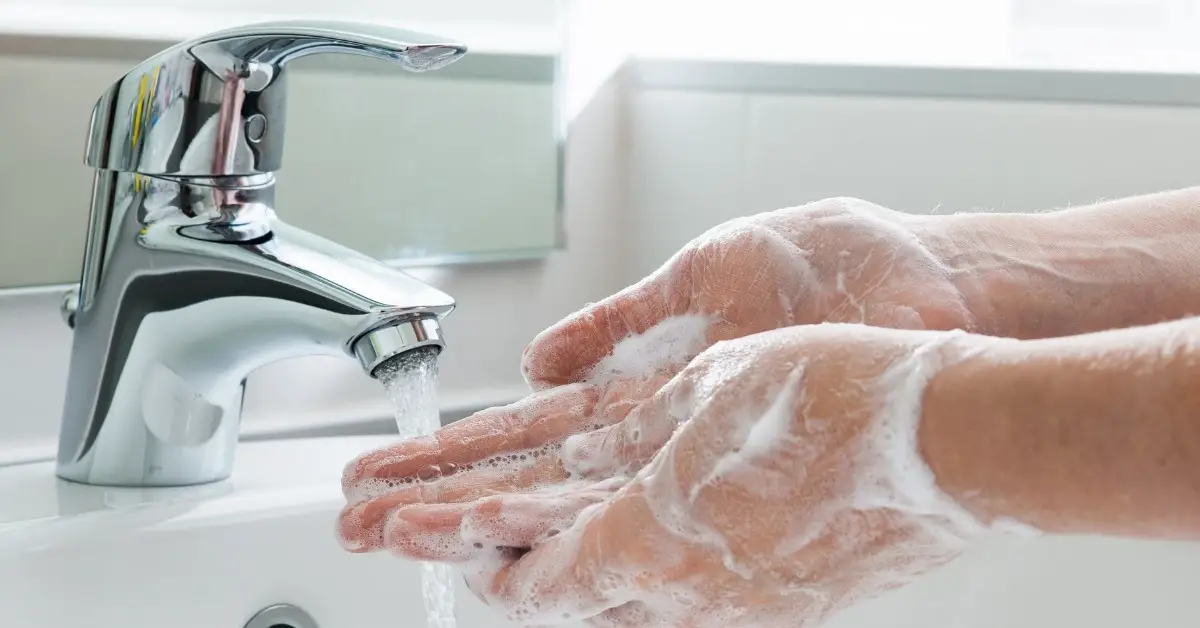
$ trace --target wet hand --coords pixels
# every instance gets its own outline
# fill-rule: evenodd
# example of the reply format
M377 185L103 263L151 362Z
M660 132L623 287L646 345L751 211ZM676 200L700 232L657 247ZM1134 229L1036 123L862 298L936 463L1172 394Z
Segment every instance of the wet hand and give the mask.
M618 425L572 439L577 483L539 492L495 496L471 503L408 506L394 536L403 555L461 561L471 587L487 602L523 624L548 625L581 620L613 626L814 626L850 602L885 591L953 558L987 528L940 491L917 450L917 428L923 386L937 370L982 349L995 340L955 333L893 330L855 325L817 325L778 330L720 344L705 352ZM613 469L631 470L629 481L605 479Z

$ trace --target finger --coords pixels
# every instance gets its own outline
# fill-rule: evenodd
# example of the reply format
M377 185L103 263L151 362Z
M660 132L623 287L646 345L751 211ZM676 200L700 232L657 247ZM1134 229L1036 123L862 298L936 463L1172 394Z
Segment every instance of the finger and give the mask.
M354 552L368 552L385 548L384 528L389 514L398 508L418 504L453 503L470 502L499 493L525 491L538 487L565 481L568 476L556 456L534 456L530 454L513 454L514 459L503 461L508 466L491 468L486 471L478 470L427 483L419 483L354 504L344 509L339 518L339 535L344 549Z
M471 508L471 504L430 504L401 507L391 512L387 519L383 533L383 546L397 556L417 560L448 562L460 562L471 558L476 548L464 542L459 532L463 517Z
M539 449L562 440L569 435L604 425L609 419L594 410L601 393L596 387L569 386L531 396L505 407L488 409L442 428L433 435L415 439L365 454L348 464L343 475L343 491L350 502L359 501L412 483L419 479L451 475L477 467L489 468L497 457L519 452L540 456Z
M522 369L527 381L536 390L583 381L602 360L613 354L616 344L633 335L642 334L671 317L687 312L690 305L690 289L678 278L689 276L690 254L679 254L646 279L565 318L541 333L528 346L523 354Z
M495 496L478 501L465 513L460 530L464 542L476 547L497 547L530 548L570 527L584 509L599 503L611 496L620 484L591 485L579 490L556 490L551 493L516 494Z
M690 417L694 392L693 380L681 375L672 380L650 399L633 410L621 422L593 431L569 437L563 444L561 456L564 467L572 476L588 479L612 477L618 475L630 476L642 468L670 439L679 425Z
M615 491L619 484L606 483L582 486L577 489L542 493L497 495L469 503L415 505L398 508L388 515L384 531L385 548L401 557L417 560L458 562L469 559L485 549L506 548L526 549L570 526L582 510L605 499Z
M639 535L639 531L656 528L652 514L640 496L629 496L623 491L600 505L585 509L572 527L540 544L516 560L499 564L497 570L486 579L488 583L482 594L489 604L505 611L513 619L523 623L559 623L584 620L640 598L640 589L652 585L646 581L655 566L646 563L648 543L660 540Z

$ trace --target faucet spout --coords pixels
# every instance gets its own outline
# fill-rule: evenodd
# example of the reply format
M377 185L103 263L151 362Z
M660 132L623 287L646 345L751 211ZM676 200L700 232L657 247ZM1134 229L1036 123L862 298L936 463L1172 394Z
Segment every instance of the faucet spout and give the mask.
M422 347L444 348L440 321L456 307L453 298L382 262L287 224L275 214L275 174L282 152L285 62L314 52L350 52L392 61L413 72L435 69L460 58L466 47L423 34L354 23L280 22L235 28L180 44L139 65L104 94L94 110L85 161L96 168L80 288L63 302L64 315L74 335L56 470L63 479L90 484L128 486L182 486L222 480L232 471L247 375L265 364L294 356L324 354L356 359L369 377L391 357Z
M322 354L358 358L367 376L387 358L421 346L443 347L440 320L454 309L453 298L386 264L282 222L272 210L274 180L269 174L252 181L186 180L101 171L114 200L99 286L82 286L73 314L75 335L58 456L58 474L65 479L92 484L146 486L197 484L222 479L230 473L239 427L246 376L263 365L291 357Z

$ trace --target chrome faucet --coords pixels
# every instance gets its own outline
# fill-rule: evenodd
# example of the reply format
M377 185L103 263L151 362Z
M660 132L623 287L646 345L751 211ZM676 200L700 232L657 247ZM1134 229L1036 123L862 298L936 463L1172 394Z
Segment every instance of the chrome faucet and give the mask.
M292 356L326 354L356 357L368 376L390 358L420 347L443 348L440 322L456 305L451 297L384 263L284 223L274 213L274 172L280 169L285 127L287 62L313 53L342 52L389 60L415 73L440 68L465 55L465 46L420 33L359 23L294 21L257 24L220 31L169 48L133 68L100 97L93 110L84 162L95 170L81 281L64 299L63 313L74 334L56 472L63 479L89 484L144 487L192 485L222 480L231 474L247 375L262 365Z

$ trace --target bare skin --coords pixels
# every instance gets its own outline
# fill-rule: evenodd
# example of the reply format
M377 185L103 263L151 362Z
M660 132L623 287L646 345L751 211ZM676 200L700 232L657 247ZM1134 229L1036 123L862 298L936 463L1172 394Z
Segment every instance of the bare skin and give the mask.
M1121 199L1041 214L971 213L940 217L923 217L915 230L932 251L952 269L953 280L980 324L975 331L998 336L1027 339L1048 338L1163 322L1200 314L1200 283L1194 279L1200 271L1200 188L1189 188Z
M1048 532L1103 534L1164 539L1200 540L1200 368L1200 317L1151 326L1000 346L987 354L947 368L934 378L926 391L920 435L922 454L947 492L984 520L1011 516Z

